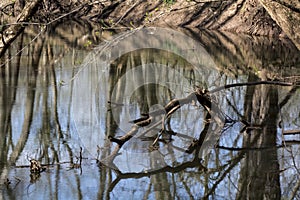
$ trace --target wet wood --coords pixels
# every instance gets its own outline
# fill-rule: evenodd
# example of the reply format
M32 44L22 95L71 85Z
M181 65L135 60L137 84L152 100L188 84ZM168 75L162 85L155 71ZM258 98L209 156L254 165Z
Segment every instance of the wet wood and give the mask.
M131 129L124 135L118 138L112 136L108 136L108 139L112 142L116 143L117 145L111 155L104 159L99 162L102 164L112 166L114 158L118 155L119 151L125 143L131 139L131 138L137 134L140 127L148 126L151 122L152 118L159 115L164 114L163 120L157 122L155 125L159 125L160 123L164 124L166 117L170 117L177 110L182 106L190 103L196 100L201 104L208 113L206 118L210 119L212 115L217 124L221 126L224 122L221 112L217 109L211 109L214 102L212 102L208 90L204 90L200 88L196 88L194 92L190 93L187 97L178 99L174 99L169 102L164 108L150 113L145 114L142 117L132 121L134 124ZM198 140L194 142L194 145L191 145L187 151L189 153L193 152L197 148L201 147L202 143L203 143L207 133L209 124L207 123ZM159 131L160 133L154 141L153 145L148 148L155 150L156 143L159 139L163 132L167 134L171 133L170 136L176 133L166 131L164 127ZM216 108L218 107L215 105Z
M222 90L231 88L235 87L246 86L265 85L271 85L288 86L296 86L300 87L300 84L298 82L292 83L287 82L273 81L256 81L258 82L254 82L240 83L230 84L216 88L210 91L210 93L214 93Z
M295 135L300 134L300 130L285 130L287 131L283 131L283 135Z

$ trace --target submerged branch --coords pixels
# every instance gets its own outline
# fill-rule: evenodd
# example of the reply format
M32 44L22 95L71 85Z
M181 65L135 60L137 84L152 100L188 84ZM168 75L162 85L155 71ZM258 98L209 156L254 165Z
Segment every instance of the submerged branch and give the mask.
M285 130L287 131L283 131L283 135L295 135L300 134L300 130Z

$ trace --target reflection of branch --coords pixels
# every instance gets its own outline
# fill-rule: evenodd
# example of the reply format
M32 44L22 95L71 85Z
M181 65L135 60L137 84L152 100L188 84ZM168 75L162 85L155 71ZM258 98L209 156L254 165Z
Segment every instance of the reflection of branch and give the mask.
M259 150L257 151L262 150L271 149L276 148L280 148L285 146L281 145L273 147L272 146L268 147L246 147L242 148L234 147L227 147L225 146L217 145L216 148L227 150L232 151L248 151Z
M300 180L299 178L293 189L292 190L290 199L296 199L298 192L299 194L300 184Z
M284 99L279 103L279 108L282 108L289 100L295 93L299 88L300 87L294 86L288 93Z
M236 107L236 105L233 105L227 97L226 96L226 101L228 104L238 116L239 117L241 118L239 119L244 119L245 117L240 113ZM244 121L246 121L245 119ZM232 96L233 98L233 95Z
M298 173L299 176L300 174L300 169L299 169L297 164L295 164L299 162L295 161L298 159L294 157L296 157L293 152L293 150L291 147L290 149L286 148L286 150L292 155L290 157L292 158L292 162L294 167L295 168L297 173Z
M217 187L232 169L243 159L245 154L246 154L248 150L241 150L237 155L237 156L232 159L231 160L229 164L227 163L226 162L225 166L229 165L227 169L222 172L224 173L221 173L219 178L218 179L207 193L204 197L203 199L207 199L210 195L214 193ZM250 146L256 143L260 136L260 134L256 134L253 139L251 143L248 145ZM221 167L223 171L223 166L221 166Z
M118 183L120 180L125 179L135 178L135 179L144 177L148 177L152 175L158 174L164 172L177 173L184 170L188 168L193 168L198 167L203 170L206 171L206 168L202 165L200 161L202 161L197 157L199 156L195 156L195 158L191 161L183 163L178 166L175 167L167 166L164 167L156 170L150 171L146 171L138 173L123 173L117 170L116 173L117 173L117 177L111 184L108 189L109 192L111 192Z
M186 151L187 153L191 153L196 149L202 146L203 143L207 135L210 123L205 123L205 127L204 128L200 134L199 139L197 140L194 139L192 143L188 148ZM209 121L211 117L210 114L207 114L205 119Z

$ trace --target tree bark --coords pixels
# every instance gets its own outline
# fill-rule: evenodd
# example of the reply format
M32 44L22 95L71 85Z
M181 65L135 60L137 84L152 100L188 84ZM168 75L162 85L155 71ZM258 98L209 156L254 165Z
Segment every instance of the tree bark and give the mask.
M9 46L22 31L24 28L24 24L21 23L24 22L28 22L28 21L33 14L35 13L37 6L41 0L32 0L34 1L27 2L23 10L18 16L15 22L16 23L15 25L11 25L8 29L5 30L1 36L0 47L0 58L4 53L5 51Z
M300 25L299 27L300 21L300 8L296 7L297 3L299 5L299 1L297 2L295 0L295 5L292 5L293 1L288 1L288 3L285 3L278 0L276 1L263 0L259 0L260 2L264 7L272 18L283 30L288 37L292 40L299 50L300 50Z

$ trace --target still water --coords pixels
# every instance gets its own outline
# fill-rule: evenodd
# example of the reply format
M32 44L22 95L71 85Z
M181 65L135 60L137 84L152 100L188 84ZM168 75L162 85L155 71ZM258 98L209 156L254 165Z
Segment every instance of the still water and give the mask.
M275 39L187 29L176 30L161 28L148 28L124 31L106 30L83 22L69 22L52 26L44 30L38 27L28 27L11 46L1 61L0 94L0 169L1 199L300 199L300 89L296 86L264 85L234 87L217 91L212 94L213 105L210 120L204 107L195 99L187 103L181 101L180 108L169 115L165 112L154 116L148 126L138 127L131 121L161 109L174 99L184 99L198 88L205 88L209 91L228 84L272 80L288 82L300 81L300 52L287 38ZM33 158L43 165L44 171L37 174L30 172L30 162ZM118 144L109 140L109 136L118 139L131 133L132 137L119 148ZM204 135L203 143L198 145ZM160 135L162 129L167 130Z

